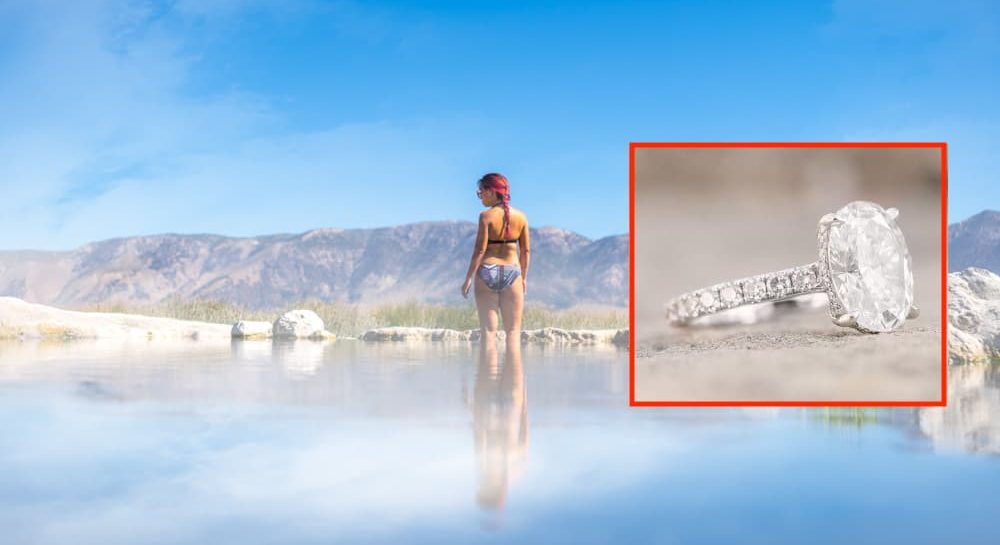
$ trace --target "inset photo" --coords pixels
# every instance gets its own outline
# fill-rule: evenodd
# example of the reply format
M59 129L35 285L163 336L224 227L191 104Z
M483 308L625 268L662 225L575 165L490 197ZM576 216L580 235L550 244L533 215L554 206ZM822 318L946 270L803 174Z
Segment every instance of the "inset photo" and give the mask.
M947 160L945 143L634 143L630 146L631 302L630 404L635 405L945 405L946 371L945 317Z

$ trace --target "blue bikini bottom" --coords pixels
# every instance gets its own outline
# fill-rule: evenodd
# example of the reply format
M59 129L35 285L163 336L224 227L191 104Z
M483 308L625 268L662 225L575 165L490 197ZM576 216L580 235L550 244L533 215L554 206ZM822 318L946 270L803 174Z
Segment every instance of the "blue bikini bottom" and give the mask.
M478 275L485 283L489 289L498 292L513 285L514 281L520 276L520 270L519 265L513 264L509 265L497 264L481 264L478 270Z

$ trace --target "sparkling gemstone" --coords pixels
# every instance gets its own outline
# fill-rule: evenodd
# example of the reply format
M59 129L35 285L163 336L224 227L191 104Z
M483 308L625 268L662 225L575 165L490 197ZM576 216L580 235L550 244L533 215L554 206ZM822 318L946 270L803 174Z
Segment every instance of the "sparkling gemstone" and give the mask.
M682 314L688 318L696 316L698 312L696 298L689 296L683 299L682 306Z
M834 294L840 301L846 313L855 315L859 326L870 331L881 332L894 330L902 325L913 303L913 281L910 256L902 233L895 221L880 205L856 200L835 213L836 220L830 226L827 254L829 271Z
M815 270L811 268L808 268L796 270L792 277L792 285L796 291L805 291L814 288L817 284L817 276Z
M791 286L790 279L784 275L777 275L768 279L768 290L772 297L782 297L789 293Z
M722 287L719 291L720 301L727 306L734 306L739 304L741 298L736 286L728 285Z
M747 300L753 302L759 302L766 298L766 286L764 280L759 278L755 278L743 283L743 292Z
M704 291L699 295L698 301L702 309L709 310L714 310L716 303L715 297L711 291Z

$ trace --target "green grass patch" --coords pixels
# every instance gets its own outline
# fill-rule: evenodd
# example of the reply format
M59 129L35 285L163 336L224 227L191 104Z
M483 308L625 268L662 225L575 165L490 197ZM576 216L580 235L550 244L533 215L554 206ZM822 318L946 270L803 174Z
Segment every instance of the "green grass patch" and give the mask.
M881 420L882 415L877 408L855 407L823 407L809 410L810 417L814 420L832 426L839 426L862 427L866 425L877 423Z

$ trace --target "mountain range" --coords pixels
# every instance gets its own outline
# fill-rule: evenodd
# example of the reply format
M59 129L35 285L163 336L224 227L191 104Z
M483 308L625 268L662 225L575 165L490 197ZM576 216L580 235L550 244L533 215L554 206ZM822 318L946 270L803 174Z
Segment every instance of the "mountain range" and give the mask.
M1000 211L985 210L963 221L949 226L948 233L948 271L961 271L969 267L977 267L987 269L1000 274Z
M317 229L298 234L278 234L253 237L231 237L207 234L166 234L117 238L91 243L70 251L0 251L0 294L38 303L70 307L109 302L155 303L171 297L222 300L255 308L275 308L306 299L372 304L414 300L427 303L460 303L459 289L467 267L476 228L470 221L435 221L372 229ZM618 235L592 240L562 228L544 227L532 230L532 260L529 285L529 300L549 307L596 306L628 307L628 235ZM986 210L948 228L949 272L976 266L1000 273L1000 211Z
M91 243L70 251L0 251L0 294L45 304L69 307L108 302L155 303L171 297L221 300L259 309L284 307L293 302L308 299L368 304L410 301L447 304L465 301L460 293L476 232L476 224L460 221L436 221L373 229L317 229L298 234L280 234L243 238L204 234L166 234L118 238ZM527 300L550 307L597 306L627 307L628 301L628 235L618 235L592 240L575 233L552 227L531 229L532 248Z

